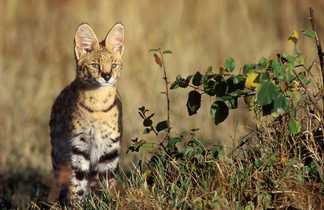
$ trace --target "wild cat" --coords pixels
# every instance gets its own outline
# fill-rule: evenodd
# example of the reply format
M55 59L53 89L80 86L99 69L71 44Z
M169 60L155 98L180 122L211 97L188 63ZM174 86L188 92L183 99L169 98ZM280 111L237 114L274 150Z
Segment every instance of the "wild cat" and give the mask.
M50 123L50 133L52 149L52 161L55 183L52 191L49 196L49 200L66 199L70 201L74 199L81 200L90 192L91 188L97 184L100 177L105 177L109 183L113 180L112 175L118 165L120 157L120 147L122 132L122 111L121 102L117 93L116 84L122 68L122 57L124 49L124 26L119 23L114 25L108 33L103 41L99 42L92 28L87 24L81 24L76 31L75 39L76 76L73 82L64 89L56 99L52 108Z

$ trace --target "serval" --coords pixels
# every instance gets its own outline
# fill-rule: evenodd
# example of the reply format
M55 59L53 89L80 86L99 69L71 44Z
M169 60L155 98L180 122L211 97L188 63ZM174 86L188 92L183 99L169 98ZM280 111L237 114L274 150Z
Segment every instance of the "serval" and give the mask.
M52 149L51 153L52 157L52 163L55 183L49 196L49 200L53 201L58 199L68 201L82 201L85 196L97 185L99 180L105 180L108 186L114 183L113 173L117 169L120 157L120 146L122 134L122 111L121 102L117 92L116 85L118 79L122 68L122 57L124 49L124 26L117 22L108 33L103 41L99 42L92 28L87 24L81 24L76 31L75 39L76 76L73 82L62 91L56 99L52 108L50 123L50 133Z

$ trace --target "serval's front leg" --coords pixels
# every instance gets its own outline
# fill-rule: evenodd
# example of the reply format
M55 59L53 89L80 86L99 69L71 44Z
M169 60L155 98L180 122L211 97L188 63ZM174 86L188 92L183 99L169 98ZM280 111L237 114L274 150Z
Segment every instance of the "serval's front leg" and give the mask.
M69 193L69 200L74 201L82 201L86 195L88 195L90 190L89 186L89 182L88 178L90 170L90 155L89 144L86 137L82 136L77 137L79 138L75 138L72 140L71 151L71 166L72 170L70 182Z
M114 173L115 173L117 168L118 168L120 156L120 144L117 140L117 142L113 142L102 154L99 158L96 168L97 168L100 182L104 184L106 188L112 188L116 187L117 183L115 178L114 177Z

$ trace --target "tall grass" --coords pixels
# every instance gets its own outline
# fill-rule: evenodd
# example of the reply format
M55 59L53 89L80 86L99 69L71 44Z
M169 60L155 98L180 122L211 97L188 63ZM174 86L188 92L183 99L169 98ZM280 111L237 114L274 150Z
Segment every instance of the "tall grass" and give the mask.
M13 187L12 197L14 205L22 205L30 196L29 177L38 176L44 183L48 182L47 175L51 168L49 150L48 123L51 104L60 90L74 78L73 36L77 25L82 22L87 22L92 25L99 37L103 37L111 25L117 21L123 22L126 26L127 45L124 68L119 86L123 101L124 112L125 142L140 129L136 108L148 101L154 110L161 114L160 107L161 96L154 94L163 88L160 82L160 73L148 53L148 49L161 46L172 50L175 54L166 61L170 67L169 75L172 79L178 74L185 74L198 69L204 70L210 65L218 67L228 55L234 56L239 63L252 62L262 55L269 55L279 50L290 48L285 38L291 31L305 27L307 7L311 4L315 9L317 20L324 19L324 3L320 0L306 1L265 1L251 0L246 2L231 0L214 1L210 0L204 2L192 0L153 2L148 0L140 1L102 1L70 0L36 1L0 0L0 12L2 16L0 22L0 134L0 193L9 191L8 179L28 186L23 189ZM201 127L201 123L208 121L208 113L201 113L196 117L182 119L187 115L182 110L185 93L171 93L173 123L177 125L175 133L185 128L200 128L202 137L214 142L221 142L230 147L235 144L240 135L253 126L248 115L239 110L234 113L226 124L215 127L212 122ZM311 53L312 42L304 40L302 48ZM323 35L323 22L318 21L321 26ZM26 181L21 180L25 175Z

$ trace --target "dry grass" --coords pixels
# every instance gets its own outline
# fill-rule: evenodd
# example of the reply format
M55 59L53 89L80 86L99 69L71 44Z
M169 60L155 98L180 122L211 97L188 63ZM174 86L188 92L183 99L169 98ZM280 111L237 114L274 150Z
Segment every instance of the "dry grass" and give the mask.
M0 175L9 170L18 174L26 168L32 169L30 173L48 174L50 170L48 123L51 104L60 90L74 78L73 36L77 25L82 22L88 22L96 31L99 37L103 37L111 25L117 21L123 22L126 26L127 47L124 68L119 86L123 100L125 116L124 122L126 140L139 132L141 126L138 120L137 107L146 104L160 115L162 96L155 93L162 89L161 75L148 52L150 48L161 47L170 49L174 52L167 60L169 77L174 79L177 74L186 74L198 69L203 71L210 65L219 67L227 56L232 56L240 63L253 62L261 56L271 55L277 51L290 48L286 40L290 31L306 28L307 22L306 17L308 6L313 6L317 20L324 19L324 3L320 0L306 1L267 1L251 0L246 2L233 0L179 1L164 1L154 2L146 0L140 2L135 0L103 1L70 0L36 1L0 0L0 12L2 16L0 22L0 98ZM236 111L226 123L216 128L209 119L208 112L189 118L183 110L185 102L185 93L171 92L172 108L172 120L178 131L187 128L200 127L203 138L224 143L227 147L235 144L239 136L253 125L243 110ZM312 42L303 39L303 47L307 52L311 52ZM320 34L324 35L323 22L317 23L322 24ZM206 127L201 127L202 121Z

